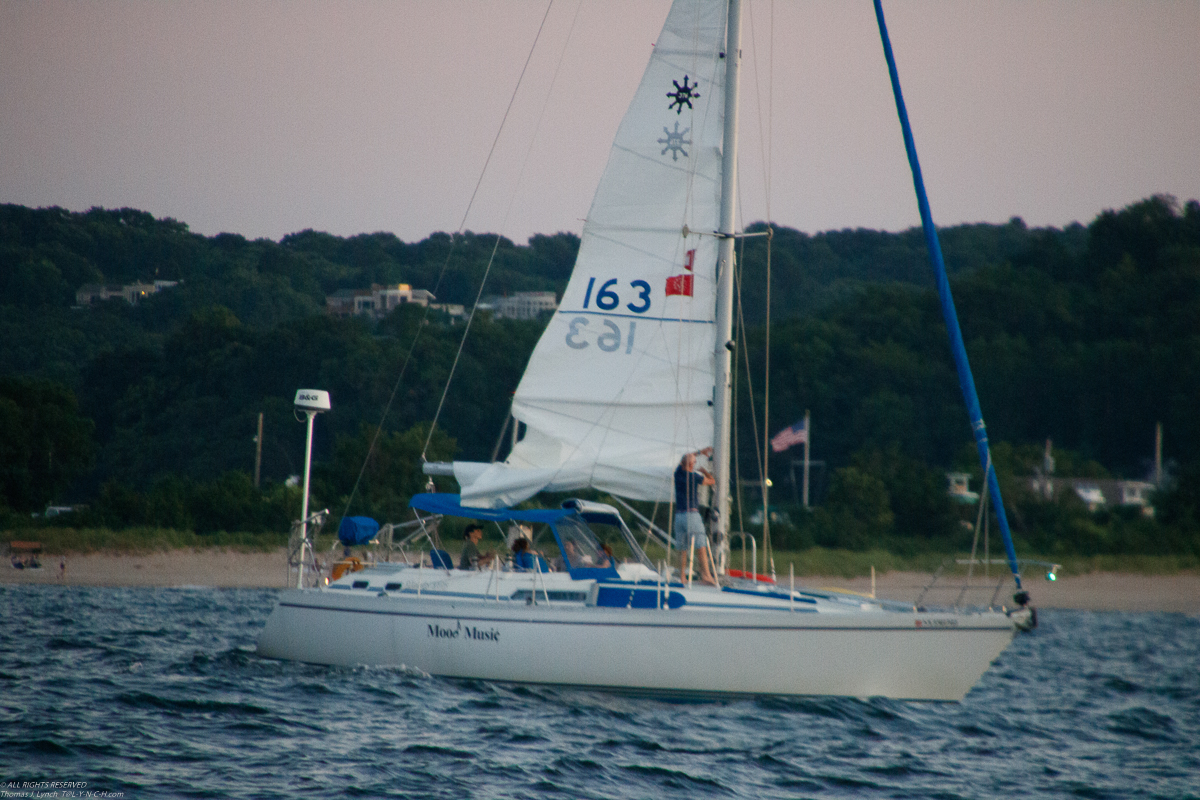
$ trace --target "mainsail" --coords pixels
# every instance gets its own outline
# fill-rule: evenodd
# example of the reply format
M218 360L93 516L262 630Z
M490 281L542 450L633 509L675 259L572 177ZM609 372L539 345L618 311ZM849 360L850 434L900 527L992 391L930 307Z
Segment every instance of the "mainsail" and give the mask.
M673 468L683 453L713 444L715 303L724 111L724 51L726 20L723 5L684 1L674 3L635 96L621 124L586 221L574 270L558 309L536 347L513 399L512 415L526 430L504 463L454 462L464 506L508 507L543 490L562 491L591 487L633 499L669 501Z

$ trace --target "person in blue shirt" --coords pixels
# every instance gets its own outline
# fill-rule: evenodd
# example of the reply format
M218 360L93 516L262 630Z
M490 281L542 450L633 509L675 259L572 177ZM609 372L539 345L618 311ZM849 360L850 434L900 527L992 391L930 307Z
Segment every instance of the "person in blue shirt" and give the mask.
M515 534L510 546L513 554L512 559L512 566L518 569L529 570L536 569L540 571L548 571L549 565L541 558L541 554L531 547L532 537L532 529L525 525L513 526L509 533Z
M696 555L700 568L700 581L715 585L715 580L710 570L709 543L703 520L699 511L699 486L715 486L715 479L709 471L696 465L696 456L701 455L712 455L712 446L684 455L674 474L675 496L675 512L674 521L675 543L680 552L681 563L680 576L686 576L689 551L693 545L697 551Z
M513 542L513 566L518 569L529 570L535 570L543 572L549 571L549 565L538 552L530 548L530 542L528 538L520 537Z

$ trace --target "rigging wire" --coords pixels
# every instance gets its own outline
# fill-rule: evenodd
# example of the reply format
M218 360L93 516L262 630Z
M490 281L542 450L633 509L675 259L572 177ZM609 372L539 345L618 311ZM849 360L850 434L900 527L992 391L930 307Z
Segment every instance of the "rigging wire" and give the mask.
M775 573L772 544L769 533L770 520L769 503L770 474L769 467L770 448L769 443L771 316L771 271L773 230L771 226L771 192L773 104L774 50L774 0L769 3L770 14L768 28L767 104L766 126L762 121L762 103L758 91L761 85L756 79L756 99L759 105L759 121L760 145L765 151L763 162L765 205L767 229L766 261L765 265L764 338L763 446L763 481L762 485L763 513L764 566L770 558L771 574ZM751 4L751 23L753 28L753 4ZM757 57L755 58L755 68L757 77ZM761 145L765 134L766 145Z
M426 461L427 452L434 433L452 381L462 354L477 309L500 242L502 237L496 233L496 239L477 292L476 297L466 321L463 334L461 338L445 384L420 456L422 462Z
M748 401L751 417L751 426L754 434L751 438L755 448L755 463L759 473L759 479L761 483L763 474L762 470L763 458L759 448L760 446L758 435L757 410L754 394L753 381L749 358L749 351L747 347L741 347L741 351L745 365L747 385ZM746 341L746 330L741 293L741 287L740 282L737 286L736 299L738 327L742 342Z
M540 38L553 4L550 0L505 112L463 216L455 235L451 236L451 244L434 285L433 294L437 295L455 250L459 237L465 228L466 222L475 201L518 91L520 87L530 60ZM342 516L348 514L383 429L386 420L428 320L430 309L427 305L413 338L376 429L345 506ZM436 424L436 415L422 450L421 460L424 461Z
M766 219L769 226L771 219L771 173L773 146L773 114L774 40L774 0L771 0L768 29L768 44L766 126L763 125L763 106L761 94L761 83L758 73L758 59L756 46L753 62L756 106L758 119L759 147L764 156L761 162L763 173L763 179ZM757 43L754 21L754 5L753 1L750 5L750 26L752 43Z
M971 581L981 531L985 525L989 485L984 481L976 520L973 540L967 574L967 584ZM987 469L992 467L990 450L988 456Z
M739 417L738 406L739 388L737 360L735 357L733 368L733 376L731 391L731 412L735 422L731 427L734 482L735 489L734 500L737 515L738 529L743 534L743 552L745 531L742 487L740 475L740 447L737 421ZM744 351L746 339L744 328L741 324L740 304L744 257L745 237L739 243L740 252L736 261L734 280L735 303L738 309L737 320L736 340L742 342Z
M771 484L769 476L770 439L769 414L770 382L770 309L771 265L773 230L769 225L766 248L765 281L766 288L765 309L764 376L763 459L764 484L763 489L763 517L764 563L770 558L772 576L776 572L773 558L773 547L769 534L769 518L768 491Z
M492 462L496 462L503 443L504 436L507 431L510 422L517 424L513 418L510 405L510 411L502 425L493 449L490 460ZM514 428L514 439L517 431Z
M756 462L763 505L763 558L764 572L769 559L772 575L775 571L769 532L769 435L770 300L771 258L773 231L770 224L771 170L773 111L774 0L771 0L769 17L766 125L763 124L762 80L759 73L758 62L757 32L755 24L754 4L750 3L750 35L755 56L752 61L760 149L763 153L762 163L767 231L764 342L765 353L764 366L763 426L758 426L748 348L741 347L746 373ZM747 342L741 290L741 279L735 283L735 301L737 305L737 323L740 341ZM735 467L739 523L744 528L740 474L735 457ZM744 255L744 239L737 277L743 277L740 268ZM760 429L762 433L761 451L759 436ZM745 204L739 203L739 214Z
M466 321L463 333L425 442L421 455L422 463L426 460L427 451L439 419L485 287L502 237L497 233L494 246L484 271L474 303ZM476 187L471 199L473 203L500 138L541 36L554 2L550 0L513 91ZM568 34L556 67L554 79L544 101L536 129L540 129L542 119L560 69L570 35ZM536 135L536 131L531 138L517 183L524 174ZM515 186L502 222L506 222L516 196ZM467 216L465 212L461 225L465 226ZM576 23L573 18L571 31ZM577 7L575 20L579 12Z

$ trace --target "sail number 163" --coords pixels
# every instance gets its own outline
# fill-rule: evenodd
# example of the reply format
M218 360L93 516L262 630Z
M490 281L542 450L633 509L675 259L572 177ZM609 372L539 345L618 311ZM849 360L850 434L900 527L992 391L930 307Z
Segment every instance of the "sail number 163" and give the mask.
M636 320L629 320L624 332L617 323L608 319L598 321L602 330L595 335L595 344L603 352L615 352L621 349L624 343L624 353L629 354L633 351L636 328ZM589 338L591 319L579 315L569 322L569 330L565 338L567 346L576 350L587 349L590 345Z
M597 278L591 277L588 282L582 306L586 310L593 301L596 307L602 310L610 311L616 308L620 303L621 299L614 287L618 283L618 279L612 278L602 283L593 295ZM644 313L650 309L651 303L650 295L651 289L650 285L647 281L639 279L630 282L629 286L635 290L635 296L633 301L626 303L625 307L632 312L640 314Z

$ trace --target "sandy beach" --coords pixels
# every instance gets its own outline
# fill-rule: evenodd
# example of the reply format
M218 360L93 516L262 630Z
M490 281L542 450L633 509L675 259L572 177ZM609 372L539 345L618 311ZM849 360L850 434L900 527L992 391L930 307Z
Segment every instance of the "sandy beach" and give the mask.
M41 569L16 569L5 563L0 566L0 584L53 584L91 586L157 587L192 586L282 588L287 575L285 551L251 552L212 549L208 550L179 550L138 554L104 552L65 556L65 570L59 569L63 559L57 556L43 556ZM1062 608L1104 610L1200 613L1200 574L1148 575L1121 573L1096 573L1073 575L1068 573L1051 583L1039 575L1027 577L1024 583L1037 607L1045 609ZM926 574L904 572L893 572L877 575L875 589L878 597L913 602L930 579ZM868 594L872 588L869 576L851 579L817 576L798 576L797 583L812 588L829 588ZM927 603L954 602L956 590L929 593ZM974 602L986 602L992 593L986 589L968 595ZM1004 592L1001 602L1009 599Z
M1080 609L1100 611L1159 611L1200 614L1200 574L1148 575L1125 573L1096 572L1078 575L1062 574L1052 583L1037 573L1023 577L1023 587L1030 592L1034 606L1043 609ZM925 573L893 572L876 576L876 593L879 597L908 601L917 598L931 577ZM840 589L869 594L872 580L868 577L848 579L805 576L802 580L805 586ZM962 580L957 585L948 580L944 591L932 591L926 598L931 605L953 603ZM995 580L989 586L968 595L969 600L978 603L987 602L995 585ZM1011 604L1011 581L1008 591L1000 593L998 602Z
M41 557L41 569L16 569L7 563L0 566L0 583L21 584L59 584L85 586L141 587L205 586L222 587L283 587L287 576L286 549L267 552L242 552L225 549L183 550L141 553L96 552L84 554L48 555ZM59 567L65 561L65 570Z

